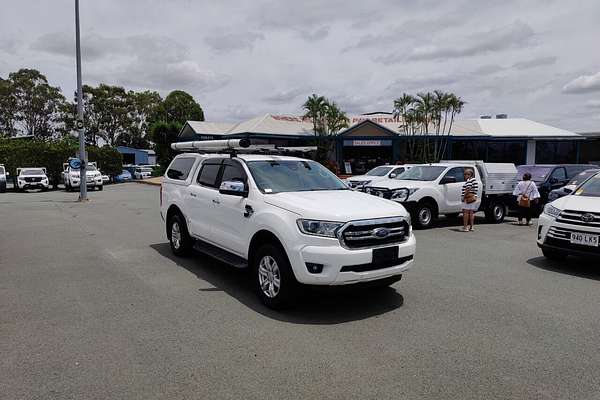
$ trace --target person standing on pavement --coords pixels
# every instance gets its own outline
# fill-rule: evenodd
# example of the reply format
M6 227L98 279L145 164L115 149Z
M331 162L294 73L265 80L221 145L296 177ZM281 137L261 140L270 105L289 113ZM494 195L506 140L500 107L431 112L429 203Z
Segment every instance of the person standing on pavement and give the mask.
M474 176L474 170L465 167L464 174L465 183L462 188L461 198L462 200L463 222L463 232L474 231L474 214L477 210L478 206L477 204L478 194L478 183Z
M525 173L522 178L522 179L516 186L513 192L513 195L517 196L517 202L519 211L518 220L519 225L523 225L523 219L525 219L527 225L532 225L531 221L532 217L532 208L537 202L540 196L536 183L531 180L531 173Z

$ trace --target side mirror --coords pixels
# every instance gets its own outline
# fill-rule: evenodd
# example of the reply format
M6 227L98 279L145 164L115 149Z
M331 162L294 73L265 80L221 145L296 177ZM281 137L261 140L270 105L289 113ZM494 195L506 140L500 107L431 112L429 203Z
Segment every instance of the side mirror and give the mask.
M389 178L393 179L397 177L397 174L395 173L391 173L389 176Z
M220 184L219 193L223 194L243 197L247 197L248 193L245 183L240 181L225 181Z
M457 182L456 177L452 176L445 176L440 180L440 184L442 185L451 183L455 183Z
M551 178L549 182L551 183L549 184L554 184L558 183L558 179L554 177L552 178Z
M6 177L10 176L10 174L11 173L7 172L5 174Z

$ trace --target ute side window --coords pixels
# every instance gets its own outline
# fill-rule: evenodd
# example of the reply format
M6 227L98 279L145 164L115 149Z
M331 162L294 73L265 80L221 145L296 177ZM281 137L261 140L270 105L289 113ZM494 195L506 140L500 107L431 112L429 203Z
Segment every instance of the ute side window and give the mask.
M247 180L246 174L241 166L238 162L230 160L226 160L224 163L222 175L220 182L229 181L235 181L246 182Z
M562 180L566 180L566 173L564 168L562 167L556 169L552 172L551 179L554 178L560 181Z
M464 168L462 167L454 167L456 168L452 168L446 173L445 177L455 177L457 183L461 182L465 182L464 175Z
M168 178L176 180L186 180L188 176L195 161L195 158L178 158L173 161L166 174Z
M221 167L222 159L209 159L202 163L200 171L198 175L197 182L202 185L213 188L217 188L217 180Z

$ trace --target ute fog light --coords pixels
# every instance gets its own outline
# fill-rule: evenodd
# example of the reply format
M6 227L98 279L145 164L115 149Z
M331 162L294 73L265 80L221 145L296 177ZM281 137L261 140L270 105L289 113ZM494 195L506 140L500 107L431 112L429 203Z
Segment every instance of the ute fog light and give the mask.
M322 264L306 262L306 264L305 262L308 272L314 274L318 274L322 272L323 270L324 265Z

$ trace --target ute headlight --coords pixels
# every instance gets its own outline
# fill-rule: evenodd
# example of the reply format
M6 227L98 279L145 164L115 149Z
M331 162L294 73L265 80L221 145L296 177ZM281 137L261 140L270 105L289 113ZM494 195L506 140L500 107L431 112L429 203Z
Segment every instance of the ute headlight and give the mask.
M302 219L298 219L297 224L301 232L305 234L325 237L329 237L333 238L337 237L337 232L339 228L343 225L343 223L326 221L310 220Z
M557 218L561 212L562 210L559 209L555 207L550 204L547 204L544 208L544 213L552 217Z
M401 188L393 191L391 197L392 200L401 201L399 202L407 201L409 197L409 196L416 192L419 188Z

